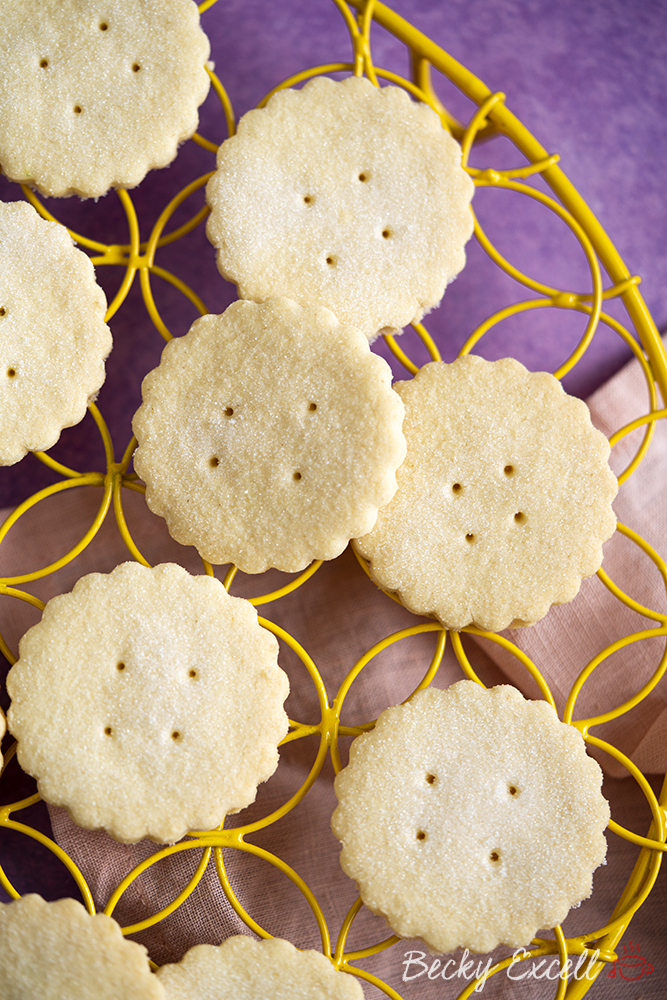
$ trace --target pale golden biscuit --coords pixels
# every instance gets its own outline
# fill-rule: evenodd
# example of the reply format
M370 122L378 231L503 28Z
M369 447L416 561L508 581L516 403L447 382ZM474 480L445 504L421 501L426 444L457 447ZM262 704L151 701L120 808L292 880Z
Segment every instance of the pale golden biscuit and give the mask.
M381 510L372 532L354 542L358 551L369 563L372 577L381 588L396 592L404 605L415 613L436 616L447 628L460 629L469 624L491 631L534 623L544 616L551 605L569 602L577 593L582 579L595 573L602 562L602 545L615 531L615 517L611 506L618 484L608 465L609 446L605 437L593 427L585 403L565 394L559 382L547 373L530 373L513 358L490 363L476 356L464 356L450 365L440 362L426 364L412 381L394 384L406 407L404 427L408 450L406 461L397 473L398 489L392 501Z
M193 135L198 126L198 108L209 90L209 78L204 67L209 54L209 41L199 27L198 7L190 0L114 0L101 5L90 0L0 0L0 48L4 55L0 67L0 165L7 178L34 186L44 195L98 197L113 187L131 188L140 183L150 169L166 166L175 158L178 144Z
M410 703L383 711L373 731L357 738L351 746L349 765L336 777L335 788L339 804L332 817L332 829L343 845L340 862L346 873L357 881L362 899L372 911L383 916L400 937L419 937L434 952L449 952L461 946L477 952L488 952L501 943L514 947L527 945L540 928L551 928L563 920L569 909L591 894L593 870L605 859L609 808L600 791L602 775L598 764L586 754L584 741L576 728L561 723L547 702L527 701L510 685L486 689L471 681L462 681L445 690L430 688L416 694Z
M117 922L102 914L90 915L78 901L69 898L47 903L39 895L29 894L9 904L0 904L0 996L5 1000L131 1000L164 1000L164 989L150 970L145 947L125 939Z
M439 304L446 286L465 265L464 245L473 231L469 206L474 186L461 166L461 149L428 106L412 101L404 90L391 86L376 88L365 78L350 77L338 83L320 76L299 89L278 91L263 109L250 111L241 120L236 134L219 148L216 172L206 188L211 211L206 233L218 251L217 262L223 276L237 284L240 297L260 301L283 294L300 302L319 301L333 311L342 323L359 327L371 341L382 331L397 332Z
M395 472L406 452L401 427L404 406L392 389L389 365L371 353L366 339L356 329L340 326L329 309L298 306L290 300L278 299L259 304L238 300L221 316L207 315L196 321L186 336L169 342L160 364L142 383L143 403L132 424L139 443L134 466L147 485L146 500L152 510L166 519L170 533L181 544L194 545L205 559L216 564L232 562L247 573L260 573L271 567L293 573L316 559L332 559L344 549L350 538L372 528L379 507L390 499L396 488Z
M146 837L158 842L174 842L191 829L210 829L254 800L258 784L273 774L278 762L277 746L287 731L288 721L282 706L288 692L288 679L277 665L277 641L258 624L255 609L246 600L230 597L217 579L192 575L172 563L150 568L126 562L107 575L93 573L79 580L73 591L48 602L41 621L27 632L19 645L19 658L6 679L12 701L7 722L18 743L18 759L23 769L37 778L39 792L48 803L66 807L74 821L86 829L103 829L120 842L135 842Z
M164 988L166 1000L266 1000L269 996L273 1000L363 1000L362 988L352 975L337 971L323 954L312 950L299 951L288 941L276 938L257 941L247 936L239 935L227 939L220 946L200 945L189 950L180 963L162 966L156 975Z
M88 403L93 401L105 378L104 361L112 346L110 331L104 321L107 299L95 279L94 269L87 255L75 248L66 228L41 218L32 206L24 202L0 203L0 466L17 463L29 451L46 450L56 443L63 428L74 425L84 417Z

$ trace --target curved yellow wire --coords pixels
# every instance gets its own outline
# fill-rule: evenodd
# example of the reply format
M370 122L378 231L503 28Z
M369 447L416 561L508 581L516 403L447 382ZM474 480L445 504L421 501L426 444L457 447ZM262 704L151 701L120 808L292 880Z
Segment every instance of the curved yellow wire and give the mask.
M645 457L657 421L667 416L667 410L659 408L657 390L667 400L667 358L639 290L639 277L630 274L600 225L561 170L557 155L546 151L511 113L502 94L494 94L478 79L378 0L333 0L350 34L352 62L323 65L295 74L266 95L260 106L279 88L296 85L319 73L364 73L376 85L383 79L403 87L416 99L431 105L449 130L462 141L463 163L477 186L508 189L535 200L566 222L585 254L591 275L590 290L562 290L530 278L502 256L477 223L477 237L490 259L520 285L542 297L509 306L490 317L469 337L460 353L466 353L497 322L528 309L551 307L577 311L586 317L586 328L574 351L555 373L560 378L583 356L599 323L604 323L623 339L639 362L648 391L647 412L611 435L612 446L640 427L642 440L618 482L622 485ZM242 828L194 833L185 843L159 851L132 872L115 890L106 907L111 913L126 888L148 868L179 850L199 850L202 855L194 875L167 907L124 930L128 933L153 926L183 903L203 875L213 849L217 874L232 906L250 929L262 936L269 936L240 905L224 872L223 847L243 850L266 860L292 879L303 893L318 921L323 949L338 968L376 986L384 995L400 1000L399 993L371 973L348 963L374 955L396 942L395 936L346 954L345 943L362 902L357 900L344 919L332 957L325 915L310 890L283 861L242 839L286 815L310 790L330 752L335 770L339 770L338 735L355 736L371 728L373 721L342 727L339 717L351 687L365 665L384 648L411 634L435 632L435 650L416 691L432 683L440 664L449 634L435 621L393 634L369 650L349 671L330 707L320 670L299 643L279 626L260 618L260 622L298 655L319 698L320 721L294 721L283 744L311 736L319 740L308 775L295 794L269 815ZM616 748L590 735L589 728L635 709L658 682L667 668L667 650L649 680L625 703L590 719L571 720L578 695L587 677L613 652L646 638L667 635L667 613L645 607L624 592L601 570L598 578L618 602L657 624L611 644L586 666L571 689L563 718L581 729L588 742L613 755L638 782L650 806L653 822L646 838L630 832L612 820L610 830L636 845L640 856L610 922L588 934L569 939L556 927L553 941L537 940L525 956L557 955L563 969L569 955L594 955L586 942L595 941L601 948L596 973L616 957L613 949L655 882L664 850L666 789L659 803L639 769ZM117 191L125 215L129 238L125 245L101 243L69 230L74 240L94 255L93 264L120 266L123 278L106 314L111 319L124 303L138 270L145 307L156 329L167 339L172 336L154 301L151 280L153 276L172 284L202 315L208 310L193 288L154 261L161 249L185 236L206 219L206 205L176 229L166 233L167 224L183 201L206 184L207 174L186 186L167 206L143 243L132 199L126 191ZM147 564L125 522L122 489L144 492L144 485L127 472L136 441L131 440L120 463L116 463L109 430L95 405L90 408L104 447L105 472L79 473L40 451L35 457L63 480L29 498L0 526L0 543L14 524L34 505L69 488L90 485L105 491L95 519L77 545L57 562L37 572L0 581L0 593L42 608L42 601L11 585L37 579L75 559L96 534L113 504L117 528L132 557ZM371 43L371 23L385 27L408 45L413 81L374 65ZM508 170L469 167L468 158L473 144L499 133L509 137L526 162ZM478 106L469 123L463 126L444 108L433 87L431 72L443 73ZM59 847L27 826L10 819L10 812L38 800L35 795L0 812L0 824L42 841L72 872L92 913L94 902L83 876ZM543 697L554 705L547 681L531 660L504 637L486 633L484 637L508 650L537 683ZM251 600L256 606L277 601L308 581L320 564L314 564L285 586ZM228 136L235 132L235 118L226 90L212 71L210 81L220 103ZM602 312L602 301L620 298L640 342L616 319ZM635 542L660 571L667 590L667 566L652 548L621 524L618 530ZM451 633L452 648L466 677L479 681L467 658L458 633ZM583 997L589 984L559 981L555 1000ZM387 338L387 347L411 375L419 369L393 337ZM430 359L439 360L437 347L421 324L412 324ZM57 221L30 189L23 187L24 196L44 218ZM537 175L550 187L553 197L524 182ZM192 141L212 153L216 143L195 133ZM13 896L19 895L0 867L0 883ZM230 588L237 568L230 566L223 583ZM0 635L0 647L11 661L15 658ZM603 288L598 258L610 279ZM198 6L202 14L213 5L214 0L206 0ZM474 995L475 983L468 984L461 997ZM508 966L509 959L490 970L491 975ZM204 561L204 572L213 575L213 567ZM369 569L355 552L367 576Z

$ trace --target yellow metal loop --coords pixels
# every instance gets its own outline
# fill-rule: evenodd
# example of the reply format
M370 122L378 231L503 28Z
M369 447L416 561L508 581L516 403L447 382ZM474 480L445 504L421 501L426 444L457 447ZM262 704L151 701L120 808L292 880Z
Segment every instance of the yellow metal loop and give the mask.
M511 280L517 296L477 325L458 352L466 354L498 323L529 311L547 308L580 313L583 332L573 352L554 374L561 379L580 361L601 323L619 337L635 359L647 389L643 414L610 434L612 448L636 431L639 441L619 481L621 487L645 459L658 421L667 418L667 359L654 324L640 295L638 275L631 275L599 223L560 168L558 155L545 150L506 106L504 94L491 92L485 84L379 0L333 0L350 36L350 60L302 69L277 85L259 103L262 108L274 92L324 74L365 74L374 85L386 80L432 107L445 127L462 143L462 164L478 188L489 187L489 198L499 198L497 191L510 191L550 212L568 227L567 242L584 253L590 277L583 288L558 288L522 272L499 252L473 213L476 238L491 262ZM311 802L313 785L326 775L329 755L335 772L341 771L340 737L355 737L374 728L374 718L341 725L341 715L369 666L382 670L379 654L398 642L433 632L433 645L405 702L435 681L449 640L462 675L481 683L463 645L463 636L432 621L396 631L374 644L348 670L331 704L319 666L300 643L280 625L259 617L258 621L295 655L298 680L316 691L318 707L303 718L293 720L280 748L301 740L306 762L298 789L260 818L233 828L191 832L183 842L159 850L131 870L114 888L104 911L112 915L126 891L163 861L185 851L194 851L191 876L174 886L170 903L123 929L125 935L152 928L184 905L204 877L216 878L232 908L249 929L264 939L272 935L242 906L225 868L224 850L237 850L267 863L290 879L305 899L317 923L323 951L337 969L369 983L393 1000L402 1000L398 992L367 969L354 966L399 942L394 935L346 951L353 924L363 906L359 897L343 919L333 952L326 917L312 890L290 865L264 848L247 841ZM609 833L623 837L636 852L636 864L609 922L580 936L566 937L559 926L551 939L535 939L520 961L550 956L565 971L572 955L586 959L595 975L617 959L616 947L632 918L651 892L661 866L667 831L667 783L658 799L640 769L616 747L590 734L596 726L640 710L667 671L667 603L663 597L657 609L645 606L621 589L603 568L592 585L606 590L610 600L643 618L637 631L613 642L593 656L570 687L563 716L591 746L611 755L634 778L652 814L647 836L636 834L612 819ZM118 288L105 314L109 320L123 307L138 271L143 303L154 328L166 341L172 337L159 296L164 281L203 315L208 311L203 299L176 272L164 267L160 251L193 233L208 217L202 193L211 173L196 178L172 197L142 241L132 194L117 190L127 230L126 243L102 243L69 229L74 242L87 250L94 265L118 267ZM100 490L97 512L75 546L52 564L0 580L0 595L42 610L44 602L20 588L72 563L95 537L113 509L109 525L122 539L131 558L149 565L125 518L124 490L145 494L145 486L129 468L137 441L132 437L118 463L109 430L95 403L88 408L101 444L95 471L78 471L39 451L35 456L59 481L24 500L0 527L0 545L17 523L37 505L71 489L90 486ZM663 641L647 681L633 685L631 697L588 718L573 719L582 685L616 653L657 638ZM92 894L80 870L56 843L12 816L40 799L34 795L0 808L0 827L42 843L73 874L89 912L96 911ZM440 361L438 346L422 324L415 322L400 340L385 335L386 347L411 376L420 369L412 357ZM555 708L548 663L539 665L504 636L469 627L463 630L511 655L539 688L540 696ZM406 46L412 79L374 65L371 41L377 29L387 29ZM483 167L469 166L472 146L499 134L513 143L518 166L500 169L491 154ZM437 93L438 72L477 108L467 125L459 122L444 106ZM283 598L309 583L321 564L316 561L283 586L250 599L256 608L272 602L279 620ZM636 546L651 573L659 573L667 597L667 564L634 530L619 523L618 531ZM209 67L210 84L219 103L220 141L236 132L235 118L227 90ZM555 989L556 1000L580 1000L591 983L562 977ZM23 185L24 197L45 220L59 222L32 190ZM603 302L614 299L628 312L624 323L602 311ZM195 132L191 141L215 156L218 143ZM20 893L0 865L0 884L14 899ZM231 566L219 571L226 589L231 590L238 568ZM458 1000L474 997L484 984L479 979L467 984ZM501 973L516 959L509 957L488 970L487 977ZM12 664L17 658L0 634L0 649ZM202 572L214 577L214 567L202 558ZM15 757L15 744L5 753L4 768ZM180 210L187 221L170 230ZM216 0L204 0L198 7L203 14ZM354 552L367 577L370 567Z

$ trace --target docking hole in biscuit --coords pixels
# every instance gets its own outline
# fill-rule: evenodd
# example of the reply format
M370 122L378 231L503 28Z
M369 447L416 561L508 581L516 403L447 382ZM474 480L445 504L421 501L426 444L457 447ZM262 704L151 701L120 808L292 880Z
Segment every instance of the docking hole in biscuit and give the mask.
M219 466L220 462L219 458L215 457L215 456L211 458L209 463L212 468L215 468Z
M7 369L7 377L11 379L15 377L17 373L15 369L11 367Z
M5 175L51 196L101 197L111 188L134 188L150 169L167 166L175 157L178 146L197 130L197 111L211 84L205 68L210 49L191 0L115 0L108 4L117 20L114 24L90 15L98 4L71 0L61 3L24 0L12 10L3 8L0 31L3 60L3 84L0 99L0 160ZM71 134L71 115L83 115L79 133ZM41 74L26 73L23 55L28 49L30 66L43 70ZM54 53L53 73L45 49ZM98 113L100 109L113 109L109 115ZM141 74L141 84L132 82Z
M436 776L435 775L431 773L427 773L426 778L427 783L430 784L434 784L436 780Z
M309 195L305 195L303 199L304 203L308 205L312 204L314 200L312 196Z
M5 307L0 307L0 317L4 317L6 315L6 311Z
M152 568L127 561L108 574L92 573L80 579L71 593L61 594L49 601L39 622L24 635L6 688L12 700L7 721L20 741L19 764L36 778L43 800L65 806L74 822L88 830L102 829L124 844L148 838L159 844L174 844L190 830L209 830L254 801L258 785L272 775L278 765L278 746L290 726L282 705L290 691L287 677L277 664L278 640L260 625L251 603L228 595L220 580L204 575L193 576L177 564L161 564ZM52 677L55 660L63 667Z
M234 411L232 407L227 407L225 410L225 416L230 417L234 414Z
M372 912L384 917L397 936L422 939L435 954L461 948L487 953L501 943L515 948L527 945L540 928L551 928L564 920L570 907L591 895L593 870L604 861L609 807L601 793L602 771L587 753L583 737L574 727L560 722L555 710L544 701L527 700L509 684L488 688L467 679L442 690L431 687L416 693L409 702L382 711L373 730L356 738L350 748L348 765L336 776L334 789L339 803L332 817L332 831L342 844L341 867L358 885L361 899ZM425 780L435 773L438 781L425 789Z
M134 462L147 486L147 506L166 519L172 536L183 544L194 544L207 561L217 564L233 563L245 573L256 573L274 567L285 572L301 571L314 559L330 559L340 554L351 538L371 527L378 510L395 492L395 472L403 458L402 403L391 387L389 365L372 352L360 330L339 325L331 312L319 306L300 306L288 299L270 299L261 304L238 300L222 316L202 316L185 336L166 347L160 365L143 380L143 404L132 422L139 442ZM211 458L219 456L220 468L212 470Z
M335 266L337 262L337 258L329 254L326 258L326 264L329 266Z
M609 441L592 423L584 402L566 394L558 380L544 372L530 372L512 358L492 362L467 354L450 364L441 361L425 363L411 381L393 383L406 407L404 428L408 456L397 477L399 486L395 497L380 511L374 529L354 540L355 550L367 561L372 579L383 591L397 590L404 606L417 615L433 615L447 628L459 630L471 624L485 631L499 632L515 624L533 625L554 605L572 601L583 579L595 573L602 563L602 544L614 533L616 520L611 504L619 487L608 463Z
M358 327L371 342L384 332L395 334L439 304L446 286L465 265L464 245L473 231L469 205L474 186L461 165L461 149L430 107L413 100L399 86L374 87L367 78L349 77L339 83L319 75L299 90L287 89L273 94L266 106L241 119L236 134L221 144L217 157L217 169L207 186L207 200L211 208L206 233L218 252L217 265L224 277L236 284L242 298L260 302L283 295L301 303L319 301L343 323ZM341 265L335 283L312 264L327 245L344 250L344 261L327 260L328 266ZM317 179L317 212L305 213L304 201L312 192L294 189L295 163L304 183ZM392 241L392 250L385 253L378 246L380 238Z
M120 673L121 672L125 670L126 666L124 662L121 661L117 663L117 669Z

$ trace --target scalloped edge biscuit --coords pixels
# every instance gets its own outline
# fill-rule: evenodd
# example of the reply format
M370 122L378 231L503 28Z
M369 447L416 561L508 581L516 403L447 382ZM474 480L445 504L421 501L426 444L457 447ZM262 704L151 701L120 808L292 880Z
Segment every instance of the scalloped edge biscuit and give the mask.
M264 108L250 111L240 120L237 132L219 147L216 172L207 185L207 199L211 209L206 232L216 249L218 268L224 277L237 284L239 297L261 301L273 296L288 296L300 302L319 301L334 312L341 322L360 328L371 341L381 332L398 332L439 304L446 286L465 265L464 245L472 234L473 222L469 207L474 185L461 166L461 149L429 106L413 101L403 89L394 86L374 87L367 78L349 77L340 82L318 76L299 89L283 89L274 94Z
M112 347L111 331L104 321L107 299L96 281L94 268L87 255L76 248L64 225L45 220L26 202L0 203L0 465L11 465L21 460L28 451L44 451L56 444L62 430L81 421L105 380L105 360Z
M158 981L164 986L166 1000L196 1000L201 997L214 997L218 1000L282 1000L363 1000L363 989L353 976L337 970L325 955L313 950L300 951L284 939L274 938L257 941L245 935L235 935L216 946L205 944L192 947L179 963L162 966L157 973Z
M444 690L431 688L418 692L409 702L382 712L373 731L358 737L352 744L349 763L334 780L339 804L332 817L332 830L343 846L340 858L342 869L357 882L365 906L384 917L398 936L422 939L433 953L448 952L462 946L474 952L489 952L501 943L515 948L529 944L539 928L551 928L562 921L571 907L591 895L593 870L605 860L609 805L601 793L602 773L596 761L587 755L580 731L561 722L546 701L528 701L508 684L489 689L466 679Z
M357 551L367 562L376 585L395 594L414 613L436 616L447 628L459 629L472 624L488 632L533 623L544 616L552 604L563 604L575 598L582 579L595 573L602 563L602 544L614 533L616 521L611 505L619 486L607 463L610 449L606 437L592 425L586 403L565 393L559 381L545 372L531 373L513 358L492 362L468 354L449 364L435 361L424 366L413 379L393 385L405 403L406 460L397 473L398 489L391 502L380 511L374 529L353 541Z
M195 545L202 557L214 564L233 563L246 573L260 573L271 567L288 572L300 571L315 559L332 559L341 553L351 538L372 528L379 508L396 492L396 470L406 455L402 431L403 405L391 388L391 371L384 360L373 354L360 331L342 326L327 308L302 307L286 298L258 304L246 301L235 301L222 316L207 315L196 321L187 336L173 340L165 347L159 367L147 375L142 386L143 403L133 419L133 429L139 443L133 464L146 483L146 501L153 512L165 518L171 535L182 544Z
M277 664L278 643L273 635L259 625L256 612L248 601L228 595L219 580L204 575L193 576L173 563L151 568L128 561L107 574L92 573L80 579L72 591L49 600L39 623L27 631L19 643L19 658L8 674L6 687L12 700L6 721L17 741L20 766L37 779L39 792L47 803L66 807L73 821L86 829L104 829L116 840L130 844L146 837L158 843L174 843L192 829L210 829L255 800L258 784L268 779L278 765L278 745L289 729L283 703L289 691L288 677Z
M104 6L83 0L0 0L0 47L4 54L0 69L0 162L4 174L11 180L35 186L43 195L101 197L112 187L130 188L139 184L149 170L166 166L175 158L178 145L194 134L198 125L198 108L208 93L210 82L205 66L211 47L199 24L199 12L193 0L116 0Z
M38 894L28 894L8 904L0 903L0 996L14 1000L33 998L44 1000L121 1000L164 1000L164 990L151 971L145 946L125 939L117 922L104 914L91 915L80 903L70 897L46 903Z

